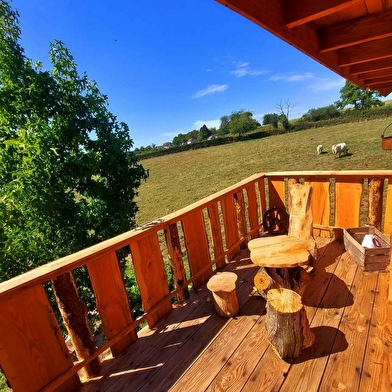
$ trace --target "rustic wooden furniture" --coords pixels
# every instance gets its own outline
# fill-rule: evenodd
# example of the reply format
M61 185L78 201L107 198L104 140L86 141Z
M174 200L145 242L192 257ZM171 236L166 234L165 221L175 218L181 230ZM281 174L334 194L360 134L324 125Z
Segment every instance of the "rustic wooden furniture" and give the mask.
M308 273L302 268L307 266L311 257L316 257L317 250L315 240L313 236L313 220L311 206L312 189L310 185L295 183L290 186L289 193L290 206L289 231L288 235L267 236L251 240L248 245L252 262L261 267L254 279L255 286L267 301L267 317L266 324L269 340L281 357L288 357L295 358L299 356L304 348L311 346L314 341L314 336L310 331L306 313L301 301L301 296L310 280Z
M315 336L310 330L309 324L305 308L302 303L301 296L292 290L279 288L281 289L272 289L268 291L267 298L267 309L266 326L268 339L278 354L282 358L295 358L299 357L303 349L310 347L315 341Z
M388 273L364 273L343 250L342 241L330 241L331 234L338 234L345 228L360 226L363 219L384 233L392 233L392 171L388 170L366 171L299 171L259 173L156 221L40 267L0 284L0 364L14 391L76 391L83 382L90 391L105 391L103 384L116 391L129 390L129 384L136 390L176 390L174 384L188 391L204 391L219 384L235 383L234 390L250 391L278 389L282 391L305 390L310 392L327 389L331 385L362 392L372 390L389 391L391 383L390 348L384 343L391 340L391 303L386 301L388 289ZM286 210L288 185L293 180L312 185L312 205L314 236L329 243L319 245L311 281L302 297L317 344L302 352L300 359L294 366L276 356L266 339L265 316L261 298L251 295L253 277L258 268L241 254L241 246L259 235L262 214L267 210L267 203ZM98 304L97 309L107 341L86 358L73 361L44 289L51 281L80 268L89 275ZM215 267L219 270L233 271L238 275L237 290L240 310L236 317L225 320L211 311L210 293L205 286ZM131 260L135 273L144 313L134 320L130 313L130 306L115 253L127 246L131 251ZM101 376L86 380L80 378L80 371L96 359L102 364ZM165 269L165 260L169 261L174 279L169 282ZM69 316L70 327L82 321L72 312ZM140 325L147 321L149 328L138 331Z
M265 297L268 290L272 288L280 287L292 289L302 294L305 285L309 280L306 272L301 268L308 265L311 257L316 258L317 251L313 234L313 220L311 206L311 200L312 190L311 186L303 184L296 183L291 185L289 191L290 209L289 230L288 235L265 236L249 241L248 246L252 262L261 267L255 279L255 286L262 291Z
M215 309L218 315L222 317L234 317L238 313L239 309L239 305L236 292L236 287L237 275L232 272L222 272L212 276L207 283L207 287L212 293L213 300Z

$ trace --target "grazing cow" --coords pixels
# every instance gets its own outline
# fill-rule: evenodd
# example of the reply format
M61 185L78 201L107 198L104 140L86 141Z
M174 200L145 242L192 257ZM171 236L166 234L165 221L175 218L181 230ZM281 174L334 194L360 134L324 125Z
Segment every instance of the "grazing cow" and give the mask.
M341 156L341 154L346 155L347 155L348 151L348 149L346 143L340 143L332 146L332 152L336 159L336 156Z
M317 148L317 153L318 155L322 154L323 150L323 146L322 145L318 145Z

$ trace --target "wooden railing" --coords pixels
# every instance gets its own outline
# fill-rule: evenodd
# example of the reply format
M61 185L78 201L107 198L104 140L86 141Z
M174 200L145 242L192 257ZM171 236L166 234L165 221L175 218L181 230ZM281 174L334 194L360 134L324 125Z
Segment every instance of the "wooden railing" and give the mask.
M330 235L336 227L355 227L367 224L375 225L385 233L392 233L392 171L348 171L344 172L282 172L257 174L235 185L154 222L38 268L0 284L0 364L14 391L58 390L63 391L77 390L81 383L78 371L88 368L92 363L99 363L98 356L109 348L115 357L137 340L137 326L146 321L151 327L172 310L173 297L180 303L189 297L189 290L202 286L216 270L222 267L245 247L249 239L259 236L263 213L270 207L287 208L288 187L291 182L306 182L311 184L313 189L312 208L316 235ZM96 300L97 308L107 342L93 352L89 352L75 363L72 359L44 288L50 283L57 282L64 277L72 277L72 271L82 268L87 271ZM124 287L123 278L117 257L117 251L129 246L131 260L140 293L144 314L133 321L130 303ZM173 281L169 283L165 268L169 262ZM67 313L67 323L73 336L72 317ZM90 368L89 374L99 371L99 366Z

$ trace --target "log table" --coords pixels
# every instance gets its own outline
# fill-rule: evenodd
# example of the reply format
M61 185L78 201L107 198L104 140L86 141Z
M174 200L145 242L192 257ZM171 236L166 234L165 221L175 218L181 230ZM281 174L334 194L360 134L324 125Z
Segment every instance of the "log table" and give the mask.
M300 240L293 236L275 236L271 237L263 237L252 240L247 244L250 251L250 257L252 262L260 267L254 279L255 286L265 299L269 289L276 288L285 288L293 290L302 296L304 290L310 279L308 272L306 270L311 256L308 250L308 243Z
M255 287L267 301L267 313L266 324L269 340L281 357L296 357L300 355L302 349L310 346L314 341L314 335L310 332L308 320L302 302L301 297L307 285L310 281L310 277L306 269L312 257L316 258L317 249L313 235L313 221L311 207L311 186L303 184L293 184L289 190L290 212L289 230L288 235L266 236L250 240L248 244L251 261L260 267L254 279Z

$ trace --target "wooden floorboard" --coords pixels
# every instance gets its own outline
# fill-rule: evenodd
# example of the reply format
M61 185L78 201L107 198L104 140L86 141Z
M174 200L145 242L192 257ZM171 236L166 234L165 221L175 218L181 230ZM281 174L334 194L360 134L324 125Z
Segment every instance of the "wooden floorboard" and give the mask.
M392 390L392 304L387 301L389 273L363 272L344 250L342 242L318 238L318 259L314 266L311 281L302 297L312 331L316 337L315 343L294 360L281 359L268 342L265 327L265 300L253 291L253 277L258 269L249 260L247 251L243 251L236 261L227 265L227 271L234 271L238 276L237 291L241 310L236 317L229 319L218 317L215 313L210 292L204 287L193 294L187 303L176 308L152 330L146 328L140 332L138 341L124 354L103 364L102 375L83 385L82 392L137 391L143 392L168 391L233 391L252 392L256 391L309 392L327 391L384 392Z

